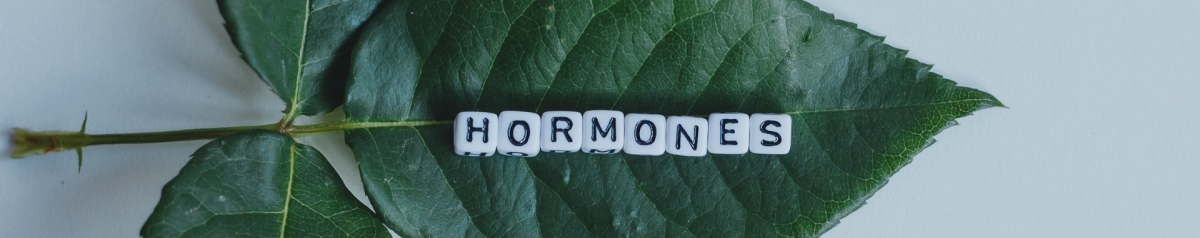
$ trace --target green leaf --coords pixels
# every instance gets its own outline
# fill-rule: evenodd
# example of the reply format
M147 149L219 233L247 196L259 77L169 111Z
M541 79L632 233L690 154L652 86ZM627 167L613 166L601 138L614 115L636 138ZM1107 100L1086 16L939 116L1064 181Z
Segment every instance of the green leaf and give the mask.
M534 159L497 156L483 158L454 156L450 125L348 129L345 137L359 163L368 197L390 228L405 237L536 237L698 237L819 236L861 205L918 152L933 143L932 136L974 111L1003 104L987 93L958 85L930 71L931 66L906 58L906 51L883 44L882 40L805 2L784 0L736 1L596 0L591 2L543 0L505 1L461 0L457 1L404 1L382 6L378 16L365 24L362 42L356 49L345 109L348 122L445 121L462 111L527 111L616 109L628 113L651 113L671 115L706 115L714 112L787 113L793 120L791 153L784 155L712 155L701 157L565 154L543 153Z
M384 225L348 191L334 169L314 147L297 143L288 135L262 130L258 130L218 138L199 149L188 164L165 186L159 203L140 232L143 237L390 237Z
M314 115L326 113L341 105L344 99L345 78L349 68L349 51L356 41L357 29L373 12L380 0L347 0L343 1L309 0L265 1L259 0L217 0L219 8L226 22L226 28L234 44L240 51L246 61L288 106L284 111L291 119L298 115Z

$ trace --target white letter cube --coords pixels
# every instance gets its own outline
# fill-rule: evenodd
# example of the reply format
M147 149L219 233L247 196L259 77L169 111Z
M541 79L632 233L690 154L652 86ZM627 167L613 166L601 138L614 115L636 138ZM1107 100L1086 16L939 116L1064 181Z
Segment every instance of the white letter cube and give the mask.
M541 132L541 147L542 151L560 153L576 152L580 150L583 141L582 130L583 126L582 120L582 116L579 112L567 111L548 111L543 113L541 120L542 127Z
M631 155L658 156L664 154L666 143L666 119L663 115L651 114L634 114L625 115L624 134L624 152Z
M750 133L749 128L750 122L749 115L742 113L711 113L708 118L709 127L708 138L708 151L713 154L743 154L747 153L749 149Z
M541 119L536 113L517 111L504 111L499 114L500 130L499 144L497 148L499 153L504 155L526 157L534 157L540 152L540 126Z
M666 135L667 141L667 152L675 155L695 157L707 155L708 121L702 118L681 116L672 116L667 119L667 131Z
M591 110L583 113L583 138L582 151L586 153L599 154L609 154L618 153L622 150L624 143L624 125L625 117L623 113L619 111L605 110Z
M455 153L459 155L470 156L489 156L493 155L497 147L497 130L499 122L496 114L485 112L473 112L469 111L460 113L455 117L454 132L454 143Z
M792 131L792 119L789 115L783 114L753 114L750 118L751 125L750 142L750 152L757 154L786 154L790 151Z

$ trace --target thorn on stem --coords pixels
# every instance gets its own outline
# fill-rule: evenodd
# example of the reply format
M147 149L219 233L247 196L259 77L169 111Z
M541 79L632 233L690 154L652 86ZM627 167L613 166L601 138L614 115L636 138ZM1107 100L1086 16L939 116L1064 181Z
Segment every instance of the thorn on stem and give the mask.
M82 148L81 148L76 149L76 150L78 157L78 161L77 174L81 172L83 156Z
M85 110L85 117L82 124L81 129L79 132L80 133L85 133L87 123L88 119L88 114Z

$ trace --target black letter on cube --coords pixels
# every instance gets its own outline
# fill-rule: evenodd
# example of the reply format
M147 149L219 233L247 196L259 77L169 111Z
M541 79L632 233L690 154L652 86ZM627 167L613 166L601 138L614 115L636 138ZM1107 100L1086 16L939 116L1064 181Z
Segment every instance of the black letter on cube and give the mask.
M722 119L720 123L721 125L720 132L721 130L720 141L720 145L738 145L737 141L730 141L726 140L726 134L731 134L735 132L734 130L730 129L726 129L726 125L733 123L738 123L738 119Z
M592 133L592 141L597 141L597 133L602 137L608 137L610 132L612 133L611 140L612 142L616 142L617 138L616 129L614 129L616 126L616 118L611 118L605 130L601 130L598 125L600 124L597 118L592 118L593 124L592 128L594 133Z
M487 130L489 122L489 118L483 118L483 127L473 127L473 118L468 118L467 121L468 130L467 131L466 139L469 143L473 141L473 132L483 132L483 142L486 143L488 142L488 132ZM485 154L487 153L482 153Z
M530 128L529 124L525 121L521 120L516 120L518 121L514 121L508 130L508 138L513 145L517 146L521 146L525 145L528 141L530 134ZM513 135L515 127L519 125L524 127L525 134L519 142ZM526 156L528 155L521 152L522 156Z
M773 141L762 140L761 143L763 146L778 146L782 142L782 138L780 134L776 132L768 130L767 127L769 125L777 127L781 127L782 126L780 122L771 120L768 120L763 122L760 126L760 132L774 136L776 139Z
M573 142L572 137L571 139L570 135L566 132L571 129L573 125L573 123L569 118L565 117L553 117L551 121L552 127L554 128L551 137L551 142L557 142L557 136L559 132L562 132L567 142ZM559 128L557 123L561 121L567 122L566 128Z
M528 156L530 155L522 152L509 152L505 154L507 154L513 156Z
M691 137L689 137L682 125L677 125L677 137L682 138L676 140L676 149L681 149L681 143L683 139L687 139L689 143L693 150L697 150L698 142L699 140L698 135L698 126L694 126L694 130L693 135L698 137L694 139Z
M633 133L637 143L640 145L649 145L655 142L656 138L656 126L651 121L647 120L640 120L637 124ZM640 132L644 125L649 125L651 133L648 141L642 139Z

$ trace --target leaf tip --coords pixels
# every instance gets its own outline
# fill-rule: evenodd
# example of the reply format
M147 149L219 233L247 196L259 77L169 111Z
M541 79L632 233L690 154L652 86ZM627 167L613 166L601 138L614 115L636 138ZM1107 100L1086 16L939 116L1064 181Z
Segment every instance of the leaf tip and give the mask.
M1011 108L1007 106L1002 103L998 100L993 99L994 105L994 106L1006 109L1010 109Z
M985 107L981 108L982 109L993 107L997 107L1007 109L1011 109L993 96L992 97L989 93L989 98L986 100Z

